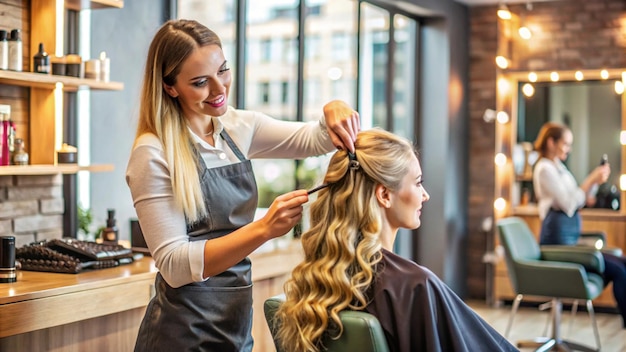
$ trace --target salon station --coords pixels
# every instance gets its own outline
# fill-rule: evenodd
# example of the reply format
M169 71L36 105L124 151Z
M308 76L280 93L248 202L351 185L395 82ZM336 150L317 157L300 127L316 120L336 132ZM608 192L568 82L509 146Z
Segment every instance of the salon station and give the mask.
M156 265L145 243L125 176L137 128L144 65L150 42L157 29L169 19L194 19L218 33L233 77L228 104L236 108L257 111L282 120L318 121L324 103L338 98L350 104L360 115L361 129L380 127L411 140L416 146L430 200L422 207L420 228L398 232L394 252L431 270L500 334L525 352L547 343L581 350L626 351L626 337L611 284L602 282L602 253L626 254L626 54L626 0L235 0L0 0L0 205L0 351L132 351L143 316L155 290ZM592 189L596 200L579 210L582 226L577 254L538 245L542 224L532 172L539 156L533 144L542 126L550 121L568 125L574 139L564 164L579 184L601 163L610 165L610 177ZM283 285L303 256L299 237L308 227L308 215L285 236L267 242L251 254L253 293L252 333L255 352L276 351L264 312L264 301L283 292ZM299 160L252 160L259 196L256 218L263 216L273 199L286 192L320 186L330 156L326 155ZM526 271L523 263L560 269L553 272Z

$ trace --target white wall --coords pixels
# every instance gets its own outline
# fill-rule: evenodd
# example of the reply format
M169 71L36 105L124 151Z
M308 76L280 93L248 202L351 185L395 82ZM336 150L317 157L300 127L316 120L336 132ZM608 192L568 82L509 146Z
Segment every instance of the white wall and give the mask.
M120 239L130 239L130 219L136 216L130 193L125 181L125 171L135 134L138 115L140 88L143 77L143 70L150 40L164 20L165 1L155 0L133 0L124 2L124 9L91 10L91 57L97 57L101 51L106 51L111 60L111 80L124 83L124 91L92 91L90 101L91 163L101 163L114 164L115 170L111 172L91 174L90 200L95 222L100 225L105 223L108 207L116 210Z

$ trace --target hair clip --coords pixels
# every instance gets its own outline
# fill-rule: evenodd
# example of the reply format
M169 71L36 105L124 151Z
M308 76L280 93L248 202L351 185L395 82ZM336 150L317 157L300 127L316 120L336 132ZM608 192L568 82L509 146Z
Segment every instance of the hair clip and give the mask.
M360 164L356 158L356 154L349 151L347 152L349 159L349 166L350 170L357 170L360 168Z
M310 195L316 192L329 186L331 185L329 184L323 184L307 191L307 195Z

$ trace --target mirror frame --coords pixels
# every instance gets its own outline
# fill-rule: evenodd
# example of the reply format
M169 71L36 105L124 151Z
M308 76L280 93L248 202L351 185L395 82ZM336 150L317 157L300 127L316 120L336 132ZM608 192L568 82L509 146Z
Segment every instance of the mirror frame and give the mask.
M537 78L535 82L560 82L595 80L605 80L620 81L626 85L626 69L605 69L609 77L602 78L602 69L595 70L563 71L506 71L498 70L496 80L496 110L506 112L510 119L505 123L495 122L495 149L494 154L502 153L506 158L506 163L495 166L494 215L499 218L516 214L531 214L536 213L536 207L530 208L519 205L519 187L516 183L516 178L512 158L513 148L517 142L517 134L519 82L530 82L529 74L534 73ZM621 189L622 180L626 178L626 145L621 144L621 165L614 167L612 172L620 172L620 211L605 209L584 209L588 211L605 215L626 215L626 191ZM626 93L621 93L621 128L623 134L626 129ZM553 72L557 72L560 78L556 81L549 78ZM581 80L575 78L578 71L585 77Z

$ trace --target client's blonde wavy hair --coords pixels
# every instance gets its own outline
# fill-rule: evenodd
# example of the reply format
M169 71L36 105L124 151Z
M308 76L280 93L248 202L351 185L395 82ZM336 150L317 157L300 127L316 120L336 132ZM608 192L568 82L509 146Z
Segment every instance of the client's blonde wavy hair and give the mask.
M344 309L363 310L368 304L367 292L375 277L378 264L382 258L380 235L381 227L381 209L375 195L375 188L379 183L393 191L397 189L402 179L408 172L408 161L416 151L408 140L381 129L373 129L359 132L355 145L355 154L360 167L356 169L351 168L348 152L338 151L331 159L324 181L329 187L320 191L318 197L311 205L311 228L301 236L305 257L304 261L293 270L292 275L285 285L286 300L278 310L275 321L278 325L276 336L283 351L319 351L323 349L322 339L331 329L330 338L337 338L344 332L338 313Z

